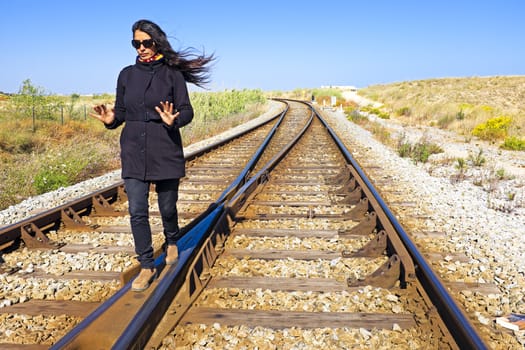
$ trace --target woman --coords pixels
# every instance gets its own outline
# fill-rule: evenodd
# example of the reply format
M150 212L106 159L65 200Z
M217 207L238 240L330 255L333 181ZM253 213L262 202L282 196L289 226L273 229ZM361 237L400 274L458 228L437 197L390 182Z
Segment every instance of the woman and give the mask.
M190 122L194 116L186 85L187 82L200 86L208 82L209 63L214 60L213 56L193 56L189 50L176 52L172 48L163 30L156 24L148 20L138 20L132 27L133 38L132 43L137 52L136 64L124 68L120 73L117 82L116 99L114 109L110 109L103 105L95 106L92 116L103 122L108 129L114 129L125 123L120 137L122 172L129 204L130 222L141 271L132 284L132 291L142 291L147 289L156 276L154 264L151 231L149 220L148 199L150 184L154 183L158 198L159 209L162 219L166 250L166 264L174 264L178 257L177 241L179 237L178 218L176 204L178 197L179 179L185 176L185 163L181 138L179 129Z

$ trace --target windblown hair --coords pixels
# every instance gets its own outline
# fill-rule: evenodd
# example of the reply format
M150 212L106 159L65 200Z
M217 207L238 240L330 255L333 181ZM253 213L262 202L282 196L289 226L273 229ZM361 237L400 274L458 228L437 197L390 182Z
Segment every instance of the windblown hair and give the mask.
M212 55L209 56L196 54L192 48L187 48L178 52L173 49L164 31L156 24L148 20L143 19L134 23L132 27L132 33L138 30L146 33L151 36L155 43L157 51L164 56L167 64L178 69L183 75L186 81L201 87L209 82L209 64L216 58Z

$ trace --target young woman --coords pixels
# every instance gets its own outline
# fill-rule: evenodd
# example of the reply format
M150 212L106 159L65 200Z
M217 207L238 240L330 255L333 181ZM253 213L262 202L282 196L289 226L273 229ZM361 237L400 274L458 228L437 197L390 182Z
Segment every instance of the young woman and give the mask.
M148 20L140 20L132 25L133 40L131 42L137 53L136 63L126 67L120 72L117 83L115 107L111 109L103 105L95 106L91 116L103 122L108 129L114 129L124 124L120 138L122 173L129 202L130 222L135 244L135 250L142 269L132 284L132 290L141 291L146 290L157 275L154 265L151 230L149 220L149 192L150 184L155 184L155 189L158 195L158 204L162 219L166 250L166 264L174 264L178 257L177 241L179 237L178 218L176 204L178 197L179 179L185 176L185 163L180 128L190 123L194 115L187 89L186 82L201 86L208 82L209 65L214 59L213 55L193 55L189 49L177 52L173 50L164 31L156 24Z

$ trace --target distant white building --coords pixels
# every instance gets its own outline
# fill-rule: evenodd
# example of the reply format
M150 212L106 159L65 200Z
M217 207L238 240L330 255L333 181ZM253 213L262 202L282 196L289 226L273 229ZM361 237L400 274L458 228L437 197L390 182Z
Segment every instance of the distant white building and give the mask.
M339 89L345 91L357 91L357 88L354 86L335 85L334 85L331 85L327 86L321 86L321 88L326 89L334 88L335 89Z

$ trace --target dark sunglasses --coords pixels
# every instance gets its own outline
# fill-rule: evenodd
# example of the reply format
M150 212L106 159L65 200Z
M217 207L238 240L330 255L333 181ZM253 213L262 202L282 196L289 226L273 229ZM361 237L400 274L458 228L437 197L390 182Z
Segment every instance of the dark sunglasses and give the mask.
M146 39L146 40L139 41L141 40L133 40L131 41L132 45L135 49L139 49L142 44L144 47L145 48L151 48L155 43L153 39Z

